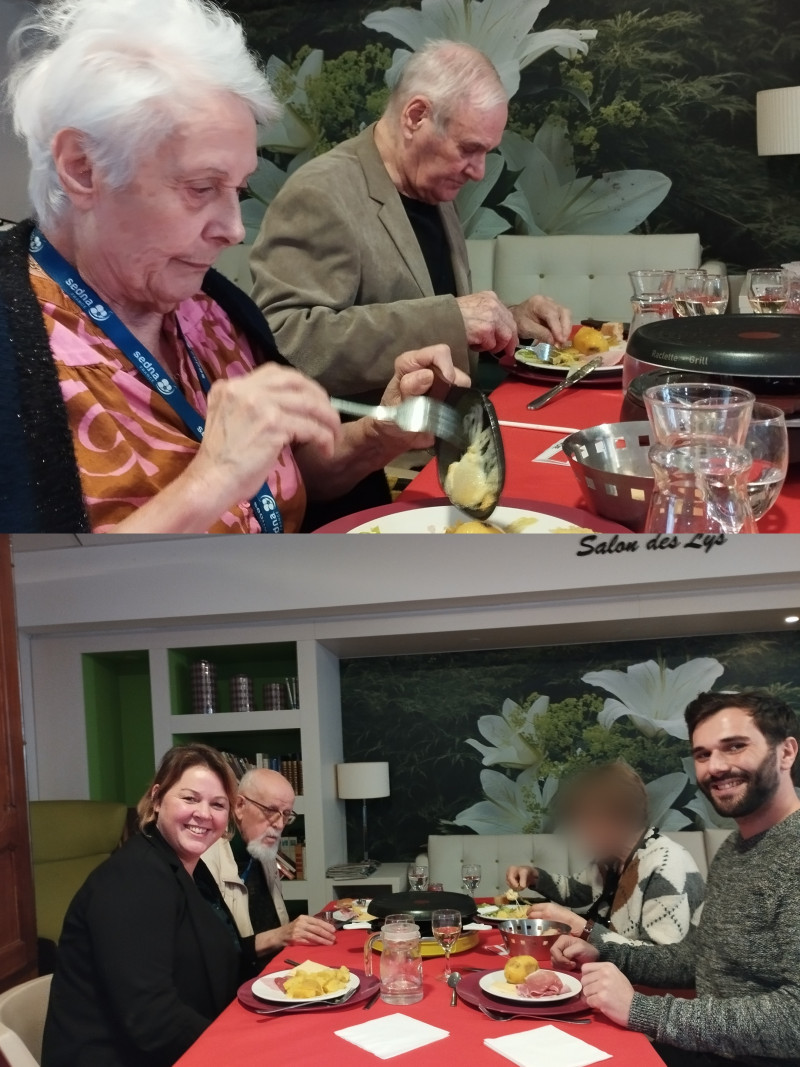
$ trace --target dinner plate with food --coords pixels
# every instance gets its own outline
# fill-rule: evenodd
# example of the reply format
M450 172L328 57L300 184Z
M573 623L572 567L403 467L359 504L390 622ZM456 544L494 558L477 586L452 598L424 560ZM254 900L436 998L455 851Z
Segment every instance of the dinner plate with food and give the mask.
M293 968L264 975L252 983L251 992L261 1000L284 1005L321 1003L342 997L359 987L359 978L346 967L330 968L309 960Z
M482 974L479 980L479 987L489 996L513 1002L544 1004L556 1003L567 1000L581 993L582 987L580 980L576 976L541 967L536 960L529 956L516 956L510 958L502 970Z
M369 908L370 900L347 899L343 898L337 902L336 910L333 911L333 919L338 922L344 923L359 922L370 922L377 917L369 913Z
M601 357L602 363L584 378L583 382L606 382L620 377L622 373L622 362L626 349L622 323L603 323L599 328L587 325L580 326L566 348L552 347L548 356L545 360L536 346L522 347L514 354L514 372L521 376L542 379L562 379L574 370L597 356Z

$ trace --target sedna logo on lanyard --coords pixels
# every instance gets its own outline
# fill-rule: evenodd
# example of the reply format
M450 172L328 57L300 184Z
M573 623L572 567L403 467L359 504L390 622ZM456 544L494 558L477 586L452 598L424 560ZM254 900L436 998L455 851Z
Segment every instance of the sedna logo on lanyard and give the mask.
M179 416L196 440L202 441L206 422L186 399L174 381L152 354L142 346L115 313L101 302L98 296L76 271L47 240L37 227L33 229L28 249L38 264L80 308L102 327L106 335L126 357L153 389L159 393ZM283 533L283 523L277 503L266 482L250 503L262 531L266 533ZM205 395L210 391L211 384L193 349L177 326Z

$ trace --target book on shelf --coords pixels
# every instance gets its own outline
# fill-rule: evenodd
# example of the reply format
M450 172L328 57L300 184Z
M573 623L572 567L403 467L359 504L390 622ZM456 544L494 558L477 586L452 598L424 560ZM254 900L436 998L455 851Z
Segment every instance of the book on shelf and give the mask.
M297 867L295 863L284 851L280 850L277 854L276 859L277 866L280 877L287 880L293 880L299 877L297 871Z

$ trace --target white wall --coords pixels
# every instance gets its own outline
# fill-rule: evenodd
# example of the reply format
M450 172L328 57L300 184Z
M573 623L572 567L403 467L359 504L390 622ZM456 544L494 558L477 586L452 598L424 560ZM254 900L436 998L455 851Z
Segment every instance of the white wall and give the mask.
M13 135L9 114L4 109L0 114L0 217L16 222L28 215L30 210L27 194L28 160L21 142ZM21 0L0 0L0 82L4 81L9 71L9 58L7 44L10 34L21 18L32 10L32 5Z

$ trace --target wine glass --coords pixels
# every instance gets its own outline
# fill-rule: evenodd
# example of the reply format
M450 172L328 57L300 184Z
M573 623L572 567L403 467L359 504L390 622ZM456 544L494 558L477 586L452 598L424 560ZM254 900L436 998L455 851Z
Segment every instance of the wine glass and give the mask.
M450 953L461 934L462 924L462 918L460 912L449 909L433 910L431 922L432 933L444 951L445 961L444 971L440 979L446 981L451 975L450 963Z
M717 274L708 274L703 284L703 313L707 315L719 315L724 314L728 306L730 295L729 283L727 275Z
M788 275L783 269L753 269L748 272L746 280L748 297L754 312L761 314L781 314L784 310L789 296Z
M674 311L680 317L691 317L705 314L703 300L705 283L707 275L705 269L681 269L675 271L672 294Z
M784 412L778 407L757 401L754 405L745 445L752 457L753 463L748 476L748 495L755 520L760 520L776 502L786 477L788 462L788 435Z
M481 881L481 866L478 864L462 864L461 869L461 875L463 887L469 895L474 897L476 891Z
M410 864L408 868L408 877L410 889L416 892L426 889L428 884L428 866L417 864Z

